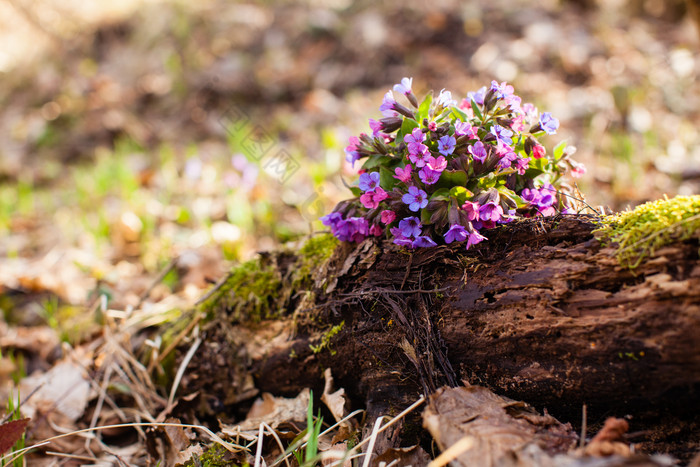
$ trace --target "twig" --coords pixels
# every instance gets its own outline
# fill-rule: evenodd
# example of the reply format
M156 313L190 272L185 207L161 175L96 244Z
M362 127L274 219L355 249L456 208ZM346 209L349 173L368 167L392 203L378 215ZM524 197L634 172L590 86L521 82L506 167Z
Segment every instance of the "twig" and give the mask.
M136 308L140 308L143 303L150 294L155 287L162 282L166 275L174 269L177 264L179 257L176 257L170 261L166 267L162 270L145 291L140 295L139 301Z
M158 358L157 363L161 363L167 356L171 352L172 352L184 337L189 334L192 330L206 314L200 312L188 325L168 346ZM152 369L149 366L149 373Z
M197 306L203 303L207 300L222 287L226 284L229 279L230 279L233 274L229 273L221 279L208 291L199 299L196 301L194 306Z

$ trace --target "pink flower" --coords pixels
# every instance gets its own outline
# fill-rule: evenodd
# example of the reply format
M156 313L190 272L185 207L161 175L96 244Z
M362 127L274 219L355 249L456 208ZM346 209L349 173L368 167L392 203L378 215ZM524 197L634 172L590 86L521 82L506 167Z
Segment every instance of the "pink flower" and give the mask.
M572 165L571 174L573 178L579 178L585 174L586 172L586 168L583 164L579 163L572 163Z
M389 224L393 222L394 221L396 217L396 213L393 211L389 210L385 210L381 212L381 222L385 224Z
M397 167L395 170L396 175L394 175L394 179L395 178L402 182L407 183L411 178L412 166L409 164L403 168Z
M468 220L473 221L479 219L479 211L480 205L476 202L467 201L462 205L462 209L466 212Z
M431 185L437 183L440 177L441 172L435 171L426 166L419 171L419 176L422 182L427 185Z
M378 187L372 192L366 192L359 198L364 207L369 209L373 209L377 208L380 202L388 197L388 195L382 188Z
M369 234L378 237L383 235L384 234L384 230L378 225L377 224L373 224L369 229Z
M433 171L440 172L445 171L447 164L445 157L439 156L436 158L432 156L428 156L426 160L426 167Z
M409 144L408 148L409 152L409 158L416 166L416 167L420 168L425 166L427 157L431 155L428 147L425 144L419 143L417 144Z
M525 121L525 116L523 115L519 115L513 119L510 126L512 130L517 132L521 132L525 131L527 127Z
M535 159L539 159L545 156L546 154L546 150L544 146L540 144L537 144L533 146L532 150L532 154Z
M411 134L405 136L404 141L407 145L414 144L422 143L425 139L425 135L420 128L414 128Z
M516 168L519 174L521 175L525 175L526 170L529 168L529 164L530 158L525 157L527 158L520 158L516 159Z
M468 240L467 242L466 249L468 249L473 245L475 245L488 238L482 235L477 231L476 230L470 233L469 234Z

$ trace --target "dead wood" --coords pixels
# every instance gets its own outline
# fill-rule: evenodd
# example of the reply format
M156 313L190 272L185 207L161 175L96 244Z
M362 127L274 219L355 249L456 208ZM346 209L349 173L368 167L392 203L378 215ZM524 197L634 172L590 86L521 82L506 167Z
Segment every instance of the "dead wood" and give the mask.
M688 404L698 407L700 382L700 269L697 238L663 248L633 271L619 266L612 248L603 248L592 232L597 227L593 217L569 217L520 221L489 232L489 240L466 252L461 244L409 251L370 239L359 245L341 244L327 264L314 274L315 284L309 291L312 299L302 300L281 319L252 323L232 323L223 309L205 331L204 350L197 353L182 384L185 391L201 391L203 404L218 416L244 395L251 396L251 373L256 390L289 396L308 386L322 393L324 368L332 368L337 383L373 417L393 413L413 402L419 393L430 394L442 386L455 386L462 380L486 386L496 392L546 408L561 418L578 421L583 403L589 405L590 423L603 422L605 415L662 412L678 423L689 423L694 429L687 439L699 440L696 415L687 411ZM400 437L402 443L416 443L422 434L404 428ZM328 329L343 322L342 330L318 350ZM646 436L647 445L653 449L667 449L663 439ZM405 422L407 426L420 425L418 414Z

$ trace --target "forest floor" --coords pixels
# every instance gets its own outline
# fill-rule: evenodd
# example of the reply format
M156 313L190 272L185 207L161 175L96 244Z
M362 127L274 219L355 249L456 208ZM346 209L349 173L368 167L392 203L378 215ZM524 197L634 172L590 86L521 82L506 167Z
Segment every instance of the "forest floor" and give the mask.
M593 206L616 210L665 195L700 193L700 87L699 32L685 12L685 2L648 0L443 2L429 7L418 1L393 4L339 1L291 3L203 1L194 6L178 1L100 2L100 7L86 8L83 2L13 0L0 4L0 306L0 400L24 399L37 384L54 389L36 393L23 404L23 413L51 422L29 427L26 444L38 443L54 435L121 422L163 422L179 397L176 377L163 369L172 350L159 330L194 305L233 265L321 229L317 219L349 194L340 180L355 177L342 154L349 137L367 129L367 118L376 118L383 93L404 76L412 76L417 94L446 87L459 97L495 80L512 82L518 94L561 119L560 136L579 148L576 156L589 170L578 186ZM115 457L137 465L149 457L143 430L114 428L91 438L66 436L30 456L33 462L114 462ZM177 339L196 343L196 323ZM185 451L195 445L181 440L172 445ZM294 410L307 412L303 396Z

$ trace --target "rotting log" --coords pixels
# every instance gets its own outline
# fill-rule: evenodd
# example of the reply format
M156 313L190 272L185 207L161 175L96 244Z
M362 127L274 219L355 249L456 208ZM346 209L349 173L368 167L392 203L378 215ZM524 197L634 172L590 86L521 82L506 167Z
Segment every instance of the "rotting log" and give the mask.
M489 240L466 252L463 245L450 245L409 251L371 238L359 245L341 244L301 290L285 291L290 307L274 319L248 320L227 315L227 297L215 298L209 307L214 317L204 329L204 340L181 383L182 393L200 391L202 406L218 416L257 391L292 396L305 387L322 390L324 368L331 368L337 384L373 417L394 413L411 403L421 393L431 393L443 385L457 386L462 379L547 410L562 419L577 423L583 404L588 404L591 424L608 415L636 415L640 425L633 424L633 431L647 430L641 440L651 450L671 450L682 457L691 455L692 443L700 441L700 419L693 408L700 406L700 266L697 236L662 248L632 271L619 265L613 248L605 248L593 234L598 224L589 216L565 216L556 218L523 220L489 231ZM673 444L650 426L663 418L676 432L687 429L686 444ZM420 435L399 427L388 443L415 443ZM280 267L295 268L287 253ZM417 414L405 424L421 425Z

